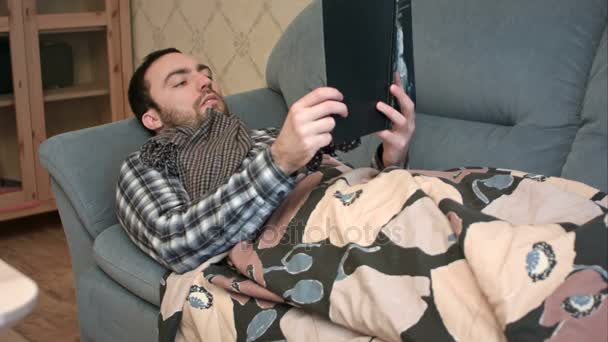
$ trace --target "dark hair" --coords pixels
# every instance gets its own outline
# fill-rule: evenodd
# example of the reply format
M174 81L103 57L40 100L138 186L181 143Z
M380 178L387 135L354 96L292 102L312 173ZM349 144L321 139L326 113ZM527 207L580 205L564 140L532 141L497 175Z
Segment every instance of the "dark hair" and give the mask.
M130 80L128 92L128 98L131 109L139 122L143 125L142 120L143 115L148 109L152 108L159 110L158 106L152 98L150 94L148 81L147 83L144 78L145 74L153 62L165 55L171 53L180 53L182 52L175 48L167 48L152 52L145 57L144 60L140 66L138 66Z

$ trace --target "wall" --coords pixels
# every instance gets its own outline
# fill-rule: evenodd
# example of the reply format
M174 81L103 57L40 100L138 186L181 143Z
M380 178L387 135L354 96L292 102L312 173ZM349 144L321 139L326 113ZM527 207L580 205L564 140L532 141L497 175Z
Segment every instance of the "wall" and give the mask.
M175 47L198 58L201 62L209 65L222 86L225 95L236 93L265 86L265 73L266 63L272 48L291 21L312 0L181 0L177 1L155 0L131 0L134 66L138 65L148 52L167 47Z

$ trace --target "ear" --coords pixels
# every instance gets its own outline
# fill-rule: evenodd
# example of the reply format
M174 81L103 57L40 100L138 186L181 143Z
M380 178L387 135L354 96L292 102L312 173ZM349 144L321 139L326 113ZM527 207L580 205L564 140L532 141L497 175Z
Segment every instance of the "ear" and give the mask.
M150 108L143 114L142 118L142 122L145 127L153 131L157 131L163 128L163 124L161 119L158 113L155 109Z

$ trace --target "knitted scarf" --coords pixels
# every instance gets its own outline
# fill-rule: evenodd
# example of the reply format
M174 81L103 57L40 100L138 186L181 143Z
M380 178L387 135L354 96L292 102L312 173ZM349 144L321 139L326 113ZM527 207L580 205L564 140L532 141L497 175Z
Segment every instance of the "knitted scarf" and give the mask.
M208 110L206 119L199 128L186 127L182 126L164 129L158 134L147 141L141 148L140 159L146 165L167 174L179 177L192 201L196 201L223 184L236 172L252 147L252 139L246 126L239 118L231 114L225 114L212 110Z
M150 139L140 148L140 159L144 164L157 170L162 173L179 177L191 200L195 201L224 184L237 171L253 145L252 139L246 126L239 118L231 114L225 114L212 110L208 110L206 119L198 129L184 126L168 128ZM306 172L314 172L320 167L323 153L336 157L336 151L347 152L354 149L360 145L361 139L356 139L351 142L340 144L331 144L319 150L307 164L305 168Z

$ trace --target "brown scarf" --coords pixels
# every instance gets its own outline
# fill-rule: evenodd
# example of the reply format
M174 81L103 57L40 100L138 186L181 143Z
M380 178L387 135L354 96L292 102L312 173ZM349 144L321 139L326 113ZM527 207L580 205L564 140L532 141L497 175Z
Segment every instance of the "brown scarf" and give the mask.
M231 114L225 114L212 110L208 110L206 119L198 129L187 127L168 128L150 139L142 146L140 158L145 165L152 167L163 173L179 177L192 201L196 201L223 184L236 172L252 147L252 139L246 126L239 118Z

